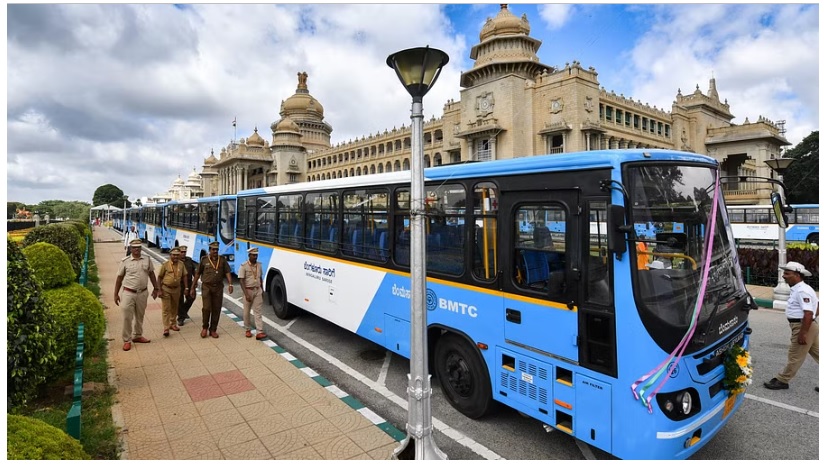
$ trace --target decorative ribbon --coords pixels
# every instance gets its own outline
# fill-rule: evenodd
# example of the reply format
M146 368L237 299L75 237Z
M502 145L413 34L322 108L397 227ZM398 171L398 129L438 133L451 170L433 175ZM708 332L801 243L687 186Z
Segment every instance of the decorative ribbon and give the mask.
M719 189L720 177L719 171L716 171L715 187L715 195L712 204L708 230L709 238L705 244L704 253L705 260L700 288L688 330L674 351L658 366L634 382L631 387L633 395L636 400L640 400L648 409L649 413L652 413L652 398L663 388L672 372L678 364L689 342L693 337L704 300L710 267L711 263L717 211L720 193ZM656 384L661 376L665 372L665 368L674 357L675 360L666 372L666 376L660 384L645 398L645 394L648 389ZM644 383L640 390L636 390L641 383Z

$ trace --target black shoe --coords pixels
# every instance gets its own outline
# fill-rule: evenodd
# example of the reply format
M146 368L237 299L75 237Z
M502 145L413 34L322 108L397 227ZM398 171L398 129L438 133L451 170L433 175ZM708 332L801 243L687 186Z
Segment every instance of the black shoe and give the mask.
M785 383L780 381L775 378L773 378L768 382L764 382L764 387L768 389L773 390L788 389L789 387L788 383Z
M178 320L178 326L184 326L184 324L185 320Z
M814 388L816 392L819 392L819 387L817 386Z

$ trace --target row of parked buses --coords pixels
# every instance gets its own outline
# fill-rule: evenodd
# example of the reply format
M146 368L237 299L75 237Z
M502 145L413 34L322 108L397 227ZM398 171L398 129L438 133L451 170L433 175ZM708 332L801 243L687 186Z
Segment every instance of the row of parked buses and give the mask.
M122 232L128 231L133 227L141 239L150 247L155 247L167 252L170 248L186 245L190 256L197 261L208 253L208 245L215 241L220 242L220 255L226 255L231 265L234 260L233 251L236 195L225 195L132 207L114 214L113 219L113 227Z
M425 169L424 205L412 203L409 172L396 172L244 190L234 195L152 205L126 211L118 225L122 230L134 225L145 242L165 249L185 244L195 260L206 254L207 244L217 239L236 272L252 247L258 248L266 293L277 317L287 320L300 311L310 312L402 356L410 357L410 215L425 214L426 294L430 367L450 404L466 416L480 418L501 403L621 459L687 458L713 438L740 408L745 395L725 388L725 358L734 346L749 348L748 311L755 306L743 282L722 191L718 163L708 156L661 150L614 150L440 166ZM656 269L638 265L650 256L669 260L673 265Z

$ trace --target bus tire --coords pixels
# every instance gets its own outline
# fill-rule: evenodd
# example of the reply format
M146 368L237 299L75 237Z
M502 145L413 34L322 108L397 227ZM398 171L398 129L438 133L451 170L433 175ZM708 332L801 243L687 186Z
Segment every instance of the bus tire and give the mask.
M818 245L819 243L819 233L813 233L807 236L806 242L809 244L814 244Z
M271 303L273 307L275 315L279 318L284 320L288 320L294 317L296 313L294 307L288 303L285 283L281 274L276 274L272 280L269 294Z
M465 416L475 419L483 417L493 409L495 402L492 397L492 389L488 372L477 350L464 339L454 334L445 334L440 339L435 347L434 370L446 398L453 407Z

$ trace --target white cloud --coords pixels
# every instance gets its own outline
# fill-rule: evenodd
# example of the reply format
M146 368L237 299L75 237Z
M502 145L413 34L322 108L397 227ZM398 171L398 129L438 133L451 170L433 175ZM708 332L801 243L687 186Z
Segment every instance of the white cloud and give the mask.
M538 6L538 10L540 17L547 25L552 30L559 29L565 25L571 18L575 10L575 5L571 4L547 4Z
M684 94L693 92L697 83L706 94L710 77L716 77L720 99L727 99L735 116L733 123L742 124L747 117L752 122L763 116L773 121L786 120L787 140L795 145L812 131L818 129L818 10L807 5L702 5L698 7L681 5L656 8L649 31L638 40L631 54L631 61L621 76L632 79L634 96L670 110L674 89L680 88Z

